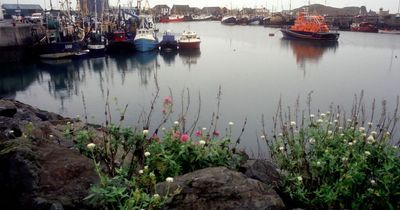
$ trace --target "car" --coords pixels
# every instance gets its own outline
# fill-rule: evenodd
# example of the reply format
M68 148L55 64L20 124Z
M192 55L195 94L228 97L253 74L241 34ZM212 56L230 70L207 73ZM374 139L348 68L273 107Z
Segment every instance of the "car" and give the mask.
M42 20L43 18L42 13L33 13L30 18L31 21L34 22L38 22Z

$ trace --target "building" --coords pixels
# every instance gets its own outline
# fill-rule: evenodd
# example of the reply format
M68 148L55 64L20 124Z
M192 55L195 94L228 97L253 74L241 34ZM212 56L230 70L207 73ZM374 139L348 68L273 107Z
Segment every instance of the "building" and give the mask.
M180 15L185 15L189 16L191 12L191 7L190 9L189 5L173 5L173 6L171 10L171 14Z
M203 7L202 11L201 11L203 14L217 16L215 17L220 16L222 15L222 9L219 7Z
M21 15L24 16L30 16L34 13L42 13L43 11L42 7L38 4L4 4L0 7L5 10L4 11L5 15L4 13L5 18L11 18L11 16Z
M99 17L101 17L104 10L109 9L109 4L108 0L80 0L79 3L80 4L79 6L81 10L84 15L93 15L96 13L93 11L97 10L97 13Z
M190 7L190 14L200 15L202 11L200 8L194 7Z
M157 16L166 16L170 14L170 10L171 10L169 6L165 5L157 5L152 8L152 10L154 15Z

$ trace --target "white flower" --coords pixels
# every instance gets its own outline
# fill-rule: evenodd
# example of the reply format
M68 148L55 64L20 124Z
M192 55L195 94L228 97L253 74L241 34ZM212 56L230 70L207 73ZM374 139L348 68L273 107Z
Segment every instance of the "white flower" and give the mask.
M349 160L348 159L347 157L342 157L342 161L344 162Z
M386 132L386 135L390 136L390 132Z
M265 139L266 138L265 135L260 136L261 139Z
M321 164L320 160L319 162L318 160L316 163L317 166L320 166Z
M322 119L318 119L317 122L318 123L323 123L323 120Z
M144 166L144 168L146 171L149 167L148 166Z
M162 127L162 130L165 131L167 129L164 127Z
M292 127L296 126L296 122L292 121L291 120L290 124Z
M345 134L341 133L340 136L343 137L344 135Z
M153 177L155 176L155 175L152 171L149 175Z
M78 114L77 113L76 118L80 118L80 115Z
M87 147L89 150L93 150L94 149L96 145L93 143L89 143L88 145L87 143Z
M280 136L280 137L284 135L281 133L279 133L278 136Z
M328 116L332 113L329 111L327 111L326 114Z
M10 130L9 133L9 134L13 134L14 132L14 130Z
M171 177L167 177L166 180L167 182L171 183L175 180Z
M364 131L365 133L365 128L363 127L359 127L359 131L363 133Z
M174 121L174 125L179 125L179 122L178 121Z
M397 149L399 147L395 145L395 146L392 147L395 149Z
M332 135L333 132L330 130L326 133L329 135Z
M354 127L350 127L351 130L354 130Z
M279 150L283 151L285 149L283 148L285 147L281 146L280 145Z
M373 136L371 134L367 139L367 141L372 143L376 141L375 140Z
M347 122L352 122L352 120L351 119L347 119Z
M316 115L312 114L311 113L310 118L314 118L315 116Z
M229 126L233 126L235 124L233 122L229 122Z
M337 121L336 119L332 122L337 123L338 123L338 119Z
M345 143L347 143L347 140L345 139L342 141Z
M368 151L365 151L366 156L367 155L371 155L372 154Z
M156 193L156 194L153 195L153 197L158 198L160 197L160 195Z
M370 127L374 124L372 122L368 122L368 126Z
M200 140L199 143L201 145L205 145L206 143L206 141L202 140Z
M71 124L68 120L67 125Z
M376 183L376 181L372 179L371 178L370 183L373 185L377 184Z
M357 142L357 140L353 140L353 144L356 144Z
M49 138L53 138L54 137L51 133L49 136Z
M145 172L143 170L139 170L139 174L143 174Z
M146 157L150 156L151 155L150 152L145 152L144 155Z
M145 137L148 133L150 131L146 129L144 130L143 131L143 135L145 135Z
M363 137L366 137L367 135L368 134L364 133L360 135Z
M377 132L376 131L372 131L370 134L374 137L377 136Z
M314 138L310 138L309 141L310 145L311 144L315 143L315 139Z
M321 118L325 118L326 116L326 114L325 113L321 113L320 116Z
M202 128L203 132L204 131L208 129L205 127Z
M342 130L343 130L343 127L340 127L337 129Z
M351 146L353 145L353 142L349 142L348 145Z
M297 180L302 181L303 180L301 176L299 176L298 175Z

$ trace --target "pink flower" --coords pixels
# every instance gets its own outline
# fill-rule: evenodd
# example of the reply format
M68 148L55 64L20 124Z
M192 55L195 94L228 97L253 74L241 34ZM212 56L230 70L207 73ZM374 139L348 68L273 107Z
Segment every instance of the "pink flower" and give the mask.
M180 133L178 132L174 132L172 137L174 138L172 139L178 139L180 137Z
M201 137L202 135L202 131L198 130L195 132L195 134L197 137Z
M166 105L168 105L172 103L172 100L170 96L166 96L165 98L164 96L164 102L162 102Z
M158 138L157 134L154 133L151 138L151 140L159 141L159 136Z
M162 112L163 114L167 114L167 110L164 108L163 107Z
M213 132L213 136L219 136L220 135L219 131L216 130Z
M183 142L187 142L189 139L189 135L185 134L183 134L180 139L182 143Z

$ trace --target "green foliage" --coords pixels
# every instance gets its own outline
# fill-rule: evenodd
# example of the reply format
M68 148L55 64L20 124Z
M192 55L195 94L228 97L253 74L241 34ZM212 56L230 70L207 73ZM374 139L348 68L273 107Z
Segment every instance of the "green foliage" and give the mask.
M390 133L384 128L377 126L377 133L370 122L367 128L359 126L356 120L341 121L338 114L335 118L328 113L321 114L318 120L311 116L309 122L299 128L294 121L282 124L282 132L268 141L272 157L282 171L283 179L281 190L290 197L298 205L309 208L324 209L400 209L400 167L399 150L397 146L393 146L389 143Z

